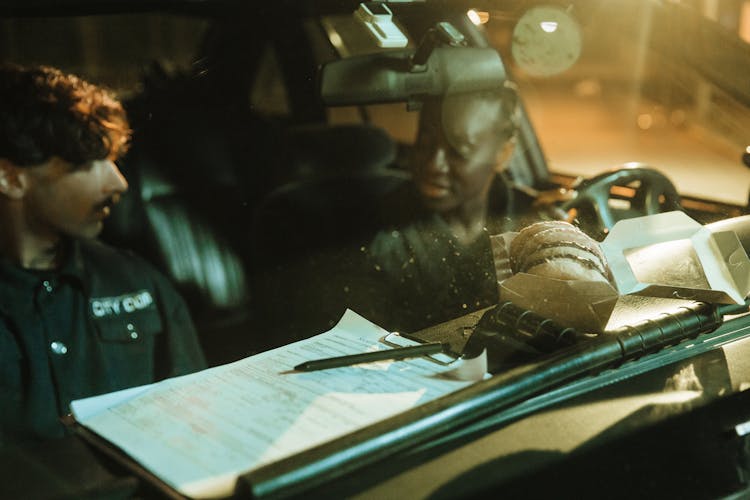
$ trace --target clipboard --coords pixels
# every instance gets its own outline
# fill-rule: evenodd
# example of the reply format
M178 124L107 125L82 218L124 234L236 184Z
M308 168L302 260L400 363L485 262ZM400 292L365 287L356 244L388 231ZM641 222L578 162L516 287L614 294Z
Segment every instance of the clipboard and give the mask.
M323 373L307 372L290 373L287 368L316 355L335 355L419 344L416 340L386 331L351 311L347 311L337 325L329 331L286 346L201 372L165 380L127 394L111 393L73 402L72 407L82 431L90 437L103 438L98 448L132 458L131 469L151 484L166 485L186 497L230 496L240 477L254 477L253 484L262 476L280 467L294 470L311 456L344 453L354 437L363 431L470 385L474 381L446 376L463 364L450 357L417 357L391 370L389 364L371 364ZM257 429L235 424L238 414L252 415L258 423ZM202 468L200 457L212 455L221 460L215 471ZM195 411L183 412L186 404L192 404Z
M188 498L166 483L142 465L107 440L78 423L75 419L71 418L64 422L71 432L107 458L121 467L139 481L139 490L142 495L144 490L150 490L161 498L172 500L188 500Z

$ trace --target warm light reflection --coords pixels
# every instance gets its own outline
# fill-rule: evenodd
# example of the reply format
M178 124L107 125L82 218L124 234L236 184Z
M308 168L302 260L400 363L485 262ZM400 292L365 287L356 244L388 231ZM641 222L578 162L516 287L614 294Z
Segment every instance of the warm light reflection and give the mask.
M585 78L575 84L574 91L577 96L584 97L592 97L601 95L602 90L601 83L597 79L591 78Z
M676 404L685 403L701 396L704 392L696 390L682 390L678 391L668 391L654 396L653 404Z
M484 11L477 11L472 9L467 12L467 15L473 24L478 25L487 23L489 20L489 13Z
M624 250L623 254L635 277L639 282L677 287L706 290L711 288L703 269L701 261L690 239L678 239Z
M467 15L470 20L473 24L477 25L481 24L481 20L477 11L472 9L467 12Z
M650 129L653 124L653 117L649 114L645 113L639 115L637 119L637 124L640 129L645 130Z
M744 1L742 4L739 19L739 35L741 39L750 44L750 1Z
M544 21L539 23L542 30L548 33L552 33L556 31L558 27L558 23L555 21Z
M343 41L341 37L338 33L334 32L333 32L329 34L329 39L331 43L335 48L340 49L343 45Z
M685 111L681 109L676 109L671 112L669 119L670 123L675 126L684 126L687 120L687 115Z
M749 155L750 153L750 146L746 147L746 151Z

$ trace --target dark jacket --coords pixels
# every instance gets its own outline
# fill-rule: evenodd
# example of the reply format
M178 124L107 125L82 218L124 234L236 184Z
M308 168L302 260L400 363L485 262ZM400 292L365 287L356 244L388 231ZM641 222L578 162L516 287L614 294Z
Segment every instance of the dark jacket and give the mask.
M30 271L0 260L0 443L62 436L67 432L59 418L67 413L72 400L148 383L205 368L205 360L198 344L195 330L184 303L169 282L146 262L132 254L94 241L72 242L65 264L55 271Z

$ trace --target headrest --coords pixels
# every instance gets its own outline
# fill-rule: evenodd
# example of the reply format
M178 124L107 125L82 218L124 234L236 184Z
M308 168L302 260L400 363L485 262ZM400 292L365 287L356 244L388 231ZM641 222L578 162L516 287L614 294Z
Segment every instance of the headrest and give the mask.
M349 175L378 170L393 163L396 157L396 144L384 130L375 126L359 124L331 125L310 125L291 129L287 134L292 176L297 178L324 177L331 175Z

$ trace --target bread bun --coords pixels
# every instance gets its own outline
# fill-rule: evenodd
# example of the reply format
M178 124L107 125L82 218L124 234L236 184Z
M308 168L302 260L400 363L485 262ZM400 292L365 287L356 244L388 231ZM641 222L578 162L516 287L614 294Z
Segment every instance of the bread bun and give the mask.
M611 276L604 256L597 242L571 224L563 221L544 221L527 226L512 240L509 250L509 259L513 273L521 272L565 280L581 280L611 282Z

